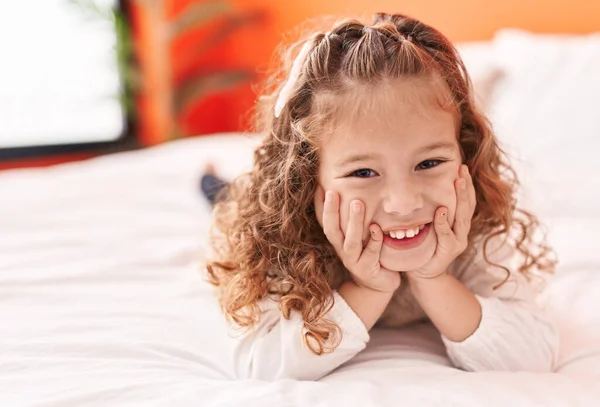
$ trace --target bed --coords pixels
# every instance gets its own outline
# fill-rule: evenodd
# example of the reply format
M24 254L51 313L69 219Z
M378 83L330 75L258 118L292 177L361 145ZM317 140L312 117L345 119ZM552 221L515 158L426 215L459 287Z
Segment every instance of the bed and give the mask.
M599 162L594 155L600 146L600 117L596 100L600 87L600 35L572 37L534 35L523 31L503 30L489 43L465 44L461 47L482 101L523 178L522 202L548 225L549 238L560 258L560 267L541 298L561 330L561 359L556 373L464 372L451 367L436 332L425 323L401 330L374 330L367 350L319 382L235 380L232 365L232 337L219 310L211 287L204 281L200 266L207 238L211 210L199 192L199 177L206 162L216 160L218 172L229 178L249 168L257 137L238 134L222 134L176 141L148 149L117 154L41 169L10 170L0 173L0 406L92 406L96 405L191 406L387 406L408 405L431 406L505 406L510 405L591 406L600 404L600 213Z

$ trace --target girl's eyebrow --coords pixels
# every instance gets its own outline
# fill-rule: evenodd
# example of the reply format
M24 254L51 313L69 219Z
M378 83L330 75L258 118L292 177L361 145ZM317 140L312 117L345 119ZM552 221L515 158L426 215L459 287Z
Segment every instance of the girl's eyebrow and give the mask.
M364 161L375 160L381 156L379 154L365 153L360 153L358 154L351 155L347 157L346 157L339 161L338 160L337 166L342 167L359 162Z
M429 152L435 150L455 150L457 147L456 143L451 142L447 141L438 141L440 142L435 142L421 147L417 150L417 154Z

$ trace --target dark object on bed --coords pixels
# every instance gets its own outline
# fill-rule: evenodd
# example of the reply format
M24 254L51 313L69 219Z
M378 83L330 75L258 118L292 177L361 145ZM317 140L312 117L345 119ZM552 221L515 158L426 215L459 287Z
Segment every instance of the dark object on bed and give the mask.
M229 184L212 173L210 172L206 172L201 176L200 187L201 191L204 197L214 206L214 205L219 197L220 192L226 188Z

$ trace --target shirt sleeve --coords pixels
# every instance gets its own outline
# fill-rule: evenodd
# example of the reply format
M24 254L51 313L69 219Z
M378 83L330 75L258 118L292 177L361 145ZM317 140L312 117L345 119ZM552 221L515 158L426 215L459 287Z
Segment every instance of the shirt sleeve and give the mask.
M516 251L509 243L496 241L494 249L490 251L488 258L495 263L500 264L511 270L509 279L503 284L494 289L507 278L506 271L498 267L492 266L485 262L480 252L473 262L467 264L458 277L476 296L481 306L482 314L480 324L474 333L462 342L454 342L442 336L449 357L456 366L468 371L486 371L493 370L551 372L557 362L559 339L557 329L548 315L537 305L535 281L528 281L524 275L515 271Z
M365 348L369 338L369 333L360 319L338 293L334 292L332 308L325 317L339 326L342 331L341 343L331 352L316 356L305 344L303 338L304 331L302 317L299 312L293 311L288 319L284 318L276 301L268 299L261 303L262 314L259 322L249 331L237 338L234 353L236 376L241 379L277 380L279 379L316 380L326 375L353 357Z

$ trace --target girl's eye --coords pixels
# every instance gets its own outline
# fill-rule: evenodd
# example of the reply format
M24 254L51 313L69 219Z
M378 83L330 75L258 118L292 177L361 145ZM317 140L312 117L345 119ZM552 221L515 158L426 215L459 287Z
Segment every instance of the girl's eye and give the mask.
M425 170L433 168L446 161L442 160L425 160L417 165L417 169L420 170Z
M370 169L364 168L355 171L349 174L350 177L365 178L369 178L377 175L375 171L374 171Z

